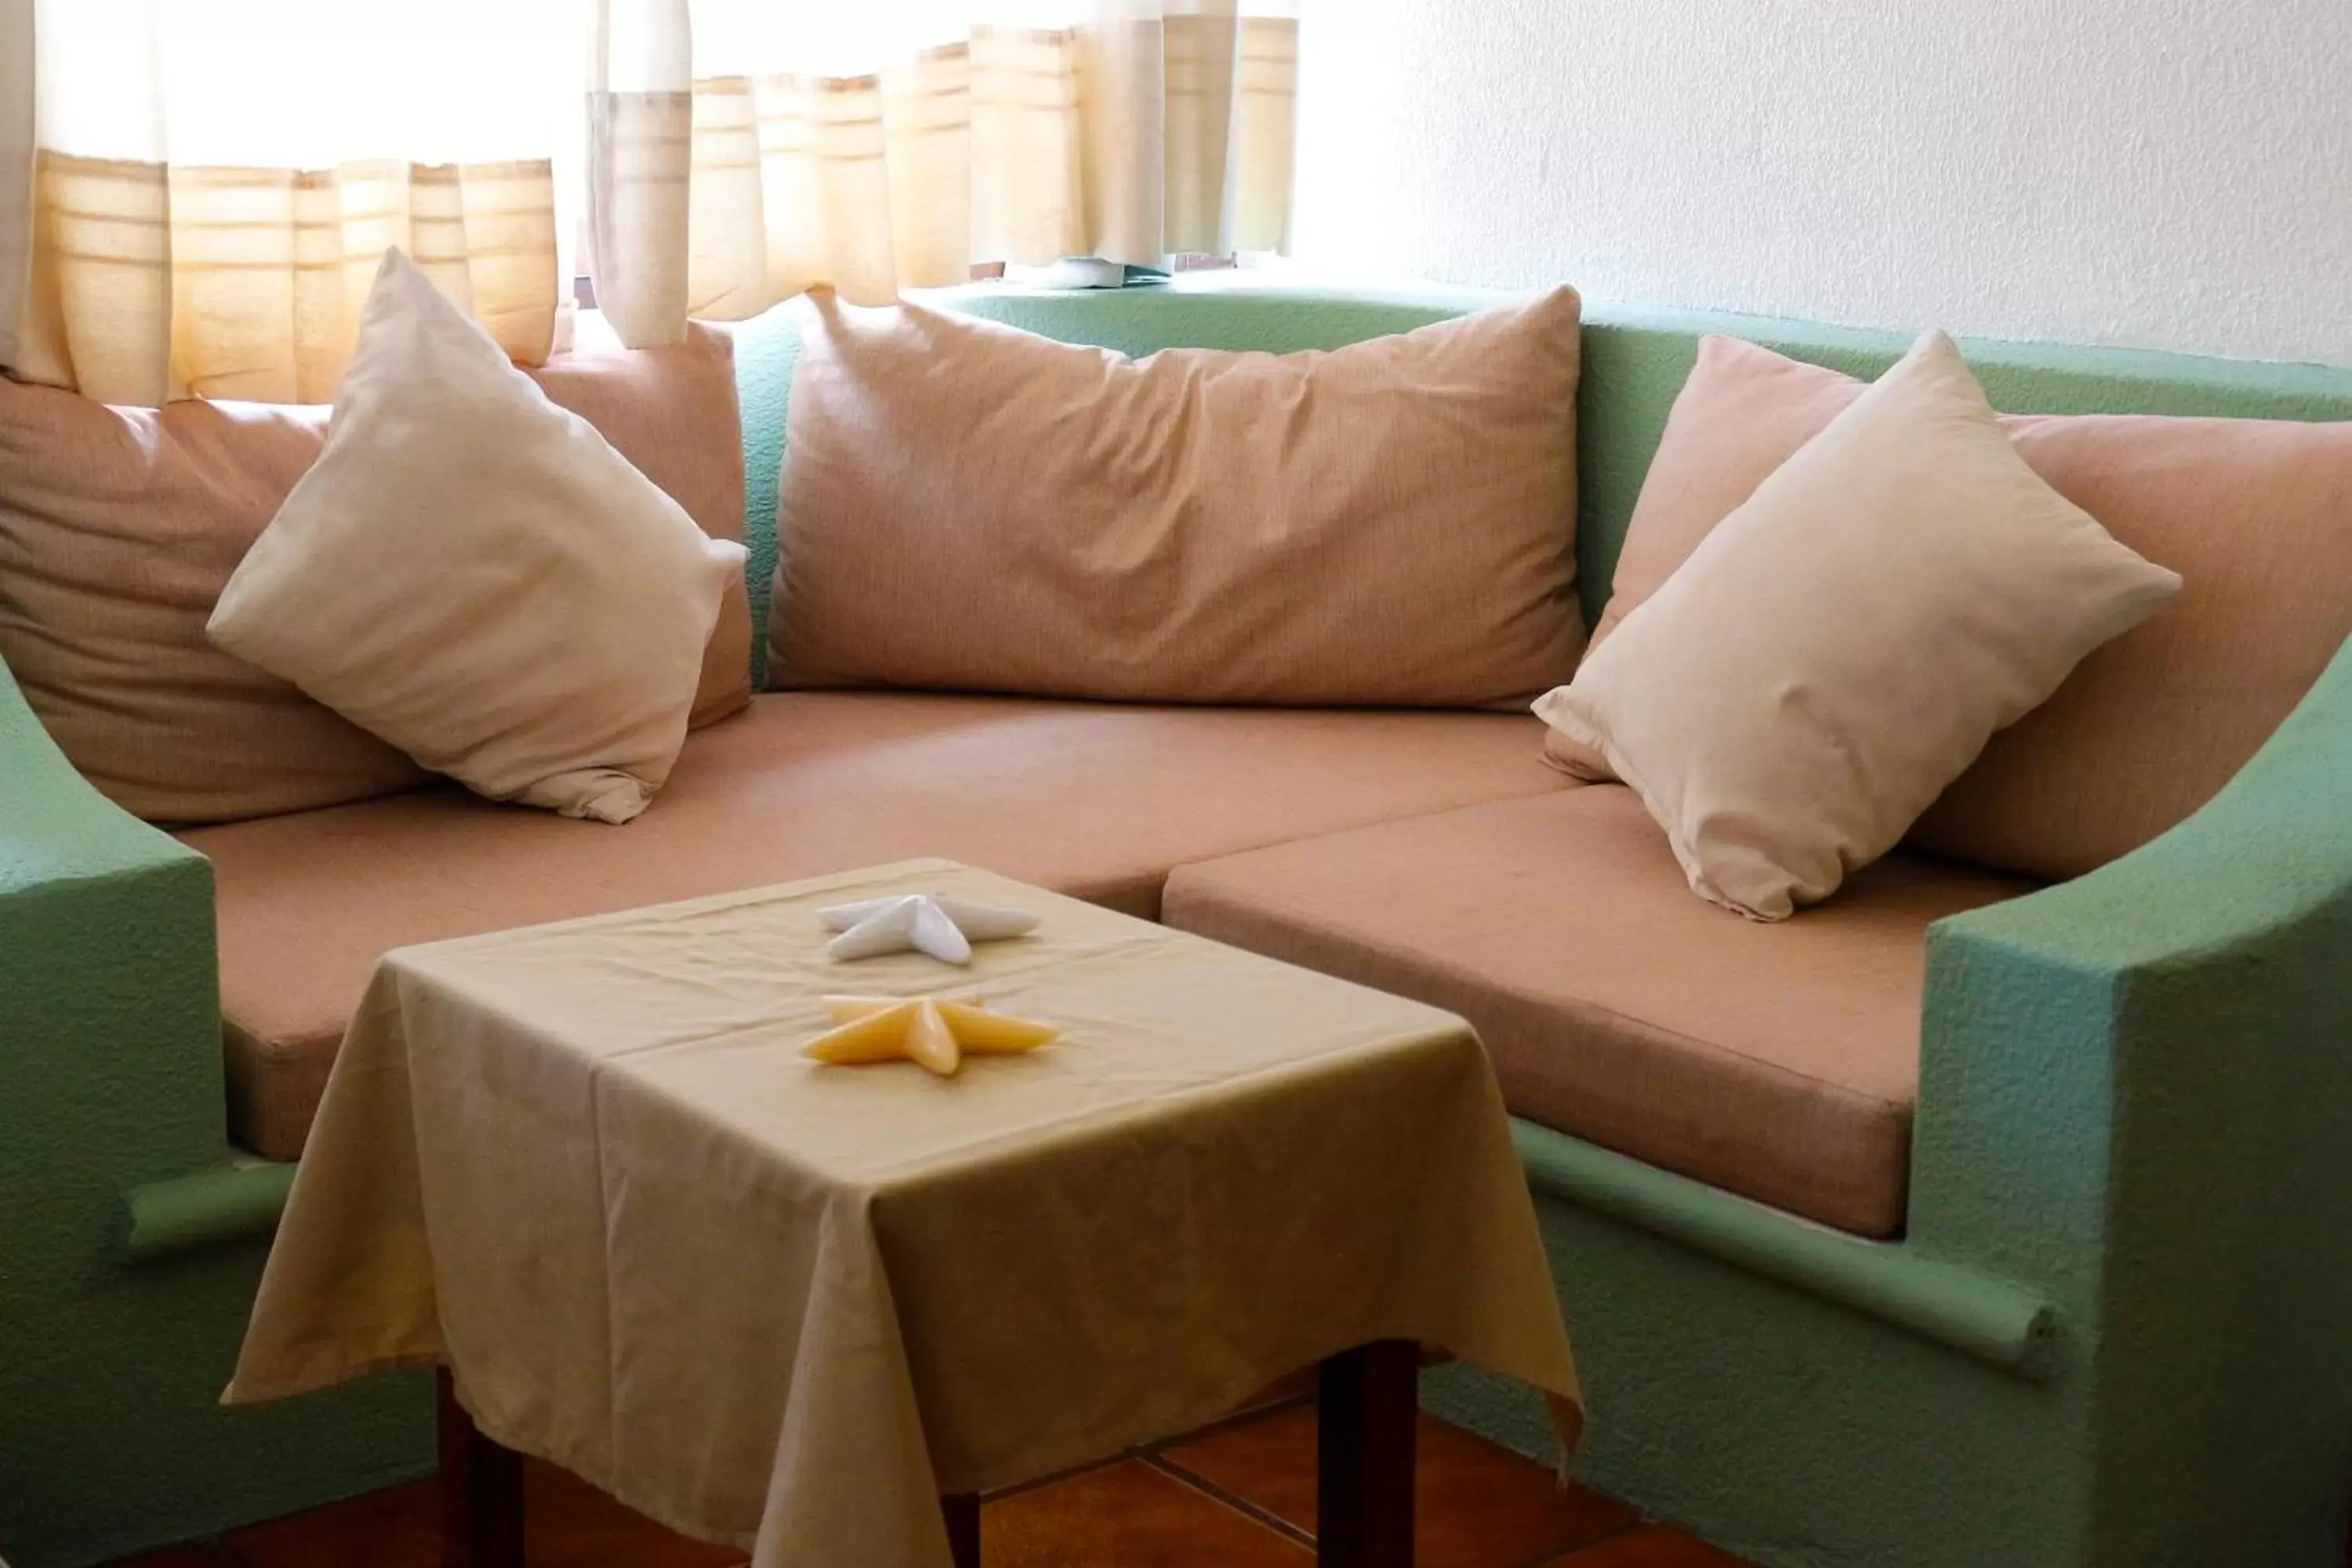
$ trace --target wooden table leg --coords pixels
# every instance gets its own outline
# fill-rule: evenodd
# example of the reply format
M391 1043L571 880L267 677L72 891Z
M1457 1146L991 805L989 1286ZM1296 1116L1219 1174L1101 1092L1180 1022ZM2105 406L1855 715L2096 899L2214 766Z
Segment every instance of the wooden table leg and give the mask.
M981 1500L976 1493L943 1495L941 1504L946 1521L954 1568L981 1568Z
M522 1457L483 1436L457 1398L451 1375L445 1368L437 1373L438 1488L442 1541L441 1568L522 1568L524 1521Z
M1418 1347L1410 1341L1381 1341L1343 1352L1322 1363L1318 1377L1318 1562L1321 1568L1410 1568L1413 1561L1415 1439L1417 1414Z

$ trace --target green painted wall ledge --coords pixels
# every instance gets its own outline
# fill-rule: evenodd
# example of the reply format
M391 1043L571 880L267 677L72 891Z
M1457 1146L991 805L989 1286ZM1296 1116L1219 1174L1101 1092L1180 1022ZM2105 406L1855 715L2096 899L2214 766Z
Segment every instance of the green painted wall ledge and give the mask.
M240 1159L210 1170L142 1184L125 1194L131 1222L125 1250L128 1259L142 1263L214 1246L273 1234L288 1201L297 1167L292 1163Z
M1974 1269L1917 1255L1906 1244L1867 1241L1822 1227L1532 1122L1514 1119L1512 1136L1533 1189L1681 1243L1752 1273L1891 1324L1990 1366L2032 1382L2046 1381L2056 1369L2057 1313L2050 1302L2032 1291Z

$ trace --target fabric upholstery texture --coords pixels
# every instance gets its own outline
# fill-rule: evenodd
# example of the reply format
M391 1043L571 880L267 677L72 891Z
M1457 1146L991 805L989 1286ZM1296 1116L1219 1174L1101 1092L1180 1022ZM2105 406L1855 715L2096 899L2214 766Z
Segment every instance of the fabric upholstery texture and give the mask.
M1912 843L1959 858L2053 879L2080 875L2133 850L2184 819L2235 774L2309 689L2352 630L2352 423L2124 415L2004 416L2000 424L2034 471L2136 552L2183 577L2177 601L2087 658L2046 703L2000 732L1911 830ZM1656 592L1713 528L1864 391L1865 383L1731 337L1706 335L1641 489L1591 648L1600 649L1627 614ZM1548 743L1556 761L1601 772L1606 765L1555 733Z
M629 463L679 505L711 539L740 542L745 539L746 485L730 334L726 329L691 322L676 346L626 351L600 316L583 312L574 335L573 350L529 373L553 403L583 417ZM696 728L740 711L750 700L752 629L740 566L709 643L690 722Z
M2018 455L1949 337L1934 331L1761 484L1580 668L1575 679L1535 704L1547 721L1636 789L1663 826L1696 892L1750 917L1775 921L1832 894L1848 873L1884 854L1978 755L1991 734L2044 701L2085 654L2144 620L2179 590L2179 576L2135 554L2041 479Z
M228 820L336 804L407 787L425 775L412 760L281 680L210 645L203 627L230 574L324 444L325 408L183 401L164 409L111 408L70 393L0 381L0 654L51 737L89 783L134 816L163 821Z
M1140 361L915 306L867 311L817 294L803 306L781 500L770 682L792 687L891 686L1151 700L1467 707L1525 700L1571 672L1583 631L1572 586L1579 300L1564 288L1532 300L1332 351L1283 355L1169 348Z
M133 815L164 823L233 820L342 803L410 786L425 775L415 762L277 678L213 646L203 628L232 572L324 446L327 408L184 400L162 409L112 408L73 394L0 381L0 655L50 733L85 778ZM581 415L717 540L742 538L744 488L730 335L698 326L679 347L627 353L584 317L575 350L530 373L552 401ZM708 648L693 721L708 723L740 710L749 698L750 612L740 587L730 592Z
M1480 1031L1514 1112L1665 1168L1863 1236L1895 1235L1905 1216L1910 1131L1917 1089L1925 929L1934 919L2029 891L2031 884L1898 852L1859 873L1838 899L1792 922L1738 921L1689 895L1664 839L1629 788L1600 784L1423 816L1176 868L1166 884L1161 916L1171 925L1459 1012Z
M1538 723L1524 715L1154 708L913 694L797 693L760 696L744 716L691 736L656 807L622 832L495 805L447 787L184 834L214 863L233 1135L274 1159L298 1153L339 1041L378 955L395 946L772 883L919 855L946 855L1148 918L1170 867L1299 837L1567 786L1538 761Z
M216 645L295 683L354 722L481 794L619 825L640 814L667 775L685 734L721 604L740 580L743 546L709 539L673 500L616 454L585 420L553 404L398 249L386 252L321 453L232 575L205 629Z

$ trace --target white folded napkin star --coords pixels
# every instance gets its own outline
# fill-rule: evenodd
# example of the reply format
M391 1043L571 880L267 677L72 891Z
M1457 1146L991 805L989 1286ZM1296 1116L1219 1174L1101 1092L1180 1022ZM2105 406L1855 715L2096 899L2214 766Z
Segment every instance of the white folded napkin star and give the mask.
M1040 925L1039 915L926 893L859 901L819 910L819 920L830 930L843 933L828 945L828 956L844 962L912 949L954 965L969 964L973 942L1001 940L1024 934Z

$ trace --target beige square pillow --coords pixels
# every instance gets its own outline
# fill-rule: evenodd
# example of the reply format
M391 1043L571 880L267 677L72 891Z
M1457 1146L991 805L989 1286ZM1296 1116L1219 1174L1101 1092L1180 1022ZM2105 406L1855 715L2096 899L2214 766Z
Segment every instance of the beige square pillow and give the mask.
M1664 827L1695 891L1756 919L1777 920L1834 891L1847 873L1884 854L1999 731L2045 700L2089 651L2135 626L2179 591L2179 576L2137 555L2037 477L2017 453L1949 338L1932 331L1711 531L1654 595L1619 623L1570 683L1537 701L1538 714L1634 787Z
M1578 297L1564 288L1528 301L1322 353L1267 353L1174 348L1140 359L923 308L854 309L819 292L797 309L801 337L781 491L772 680L784 687L902 686L1158 701L1423 706L1517 705L1571 674L1583 637L1573 583L1575 405L1580 348Z
M2158 615L2089 655L2048 701L2001 731L1906 835L1908 843L1959 859L2053 880L2082 875L2137 848L2187 818L2234 775L2306 694L2352 629L2352 422L2135 415L2002 416L2001 428L2033 471L2134 552L2184 576L2183 592ZM1778 467L1864 393L1865 383L1734 338L1706 336L1671 414L1639 497L1589 658ZM1571 773L1608 777L1607 763L1551 730L1547 751Z
M370 732L483 794L618 824L637 815L667 777L681 743L722 598L742 566L742 546L708 538L678 505L615 453L584 419L555 405L396 248L387 253L361 318L358 344L335 407L325 448L230 578L206 629L218 646L292 683Z
M125 809L150 820L176 824L232 820L327 806L415 786L425 776L415 762L285 682L209 643L204 628L233 572L325 446L328 408L189 399L162 408L112 407L68 392L0 380L0 657L51 737L89 783ZM744 510L742 451L730 337L697 322L678 345L630 351L583 314L573 350L527 372L551 400L581 416L715 538L740 540ZM707 649L694 725L719 721L749 702L751 626L740 586L731 588Z

